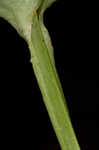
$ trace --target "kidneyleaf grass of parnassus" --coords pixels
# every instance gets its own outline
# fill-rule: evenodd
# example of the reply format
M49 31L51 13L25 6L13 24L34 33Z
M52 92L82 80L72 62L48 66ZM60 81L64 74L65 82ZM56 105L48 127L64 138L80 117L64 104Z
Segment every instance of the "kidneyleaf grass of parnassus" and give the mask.
M17 31L22 38L24 38L27 43L30 50L31 56L31 63L32 63L36 78L42 94L44 102L48 112L51 121L57 137L60 144L62 150L80 150L80 148L75 135L70 119L67 107L64 96L59 79L57 73L54 60L53 49L50 38L48 32L43 23L43 15L46 8L50 6L55 0L0 0L0 17L1 17L8 21Z

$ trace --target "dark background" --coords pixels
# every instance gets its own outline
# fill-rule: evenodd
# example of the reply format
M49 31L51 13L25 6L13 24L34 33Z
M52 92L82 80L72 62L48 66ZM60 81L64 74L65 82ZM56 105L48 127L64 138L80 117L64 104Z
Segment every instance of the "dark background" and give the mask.
M49 31L52 41L54 48L56 65L63 89L66 98L70 113L72 123L75 131L82 150L98 150L98 133L99 129L98 124L98 102L99 98L98 63L98 53L99 47L97 47L98 36L97 29L98 24L97 11L97 4L86 1L81 2L77 1L72 2L72 1L59 0L50 8L45 12L44 20L45 24ZM0 95L1 125L2 139L4 150L6 146L11 149L19 148L24 148L42 150L60 150L60 148L48 116L45 106L44 106L41 94L35 78L31 63L30 62L30 55L28 47L25 41L19 36L14 28L4 20L0 18L0 90Z

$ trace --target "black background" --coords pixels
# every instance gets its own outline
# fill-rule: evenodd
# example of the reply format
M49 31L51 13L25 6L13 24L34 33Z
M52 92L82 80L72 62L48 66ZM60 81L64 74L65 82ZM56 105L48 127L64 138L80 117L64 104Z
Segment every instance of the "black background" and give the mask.
M97 47L98 36L97 29L98 24L97 11L97 4L86 1L73 1L75 2L70 1L60 0L53 4L54 5L45 12L44 20L45 24L49 31L54 49L56 65L57 69L69 109L72 123L75 131L82 150L97 150L98 148L98 108L99 92L98 69L98 53L99 47ZM0 97L1 123L2 141L4 142L3 146L12 149L19 148L24 148L42 150L60 150L60 148L46 111L39 88L37 84L30 60L30 55L28 47L25 41L19 36L14 28L4 20L0 18L0 90Z

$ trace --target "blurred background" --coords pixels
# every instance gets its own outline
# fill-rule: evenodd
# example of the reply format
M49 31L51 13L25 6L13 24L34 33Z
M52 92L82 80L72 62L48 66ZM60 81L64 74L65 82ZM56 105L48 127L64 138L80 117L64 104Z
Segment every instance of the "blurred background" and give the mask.
M98 9L97 8L98 5L87 1L72 1L59 0L55 3L45 12L44 19L45 24L50 34L52 41L57 69L64 93L69 110L72 122L77 138L82 150L98 150L98 134L99 130L98 121L98 115L99 87L98 65L99 64L97 40L98 35L97 30L98 23L97 14ZM0 108L1 128L0 130L3 147L4 150L6 147L12 149L18 148L22 148L42 150L61 150L49 118L44 104L42 98L33 70L32 66L30 62L30 55L29 51L28 46L24 40L19 36L14 28L4 20L0 17L0 90Z

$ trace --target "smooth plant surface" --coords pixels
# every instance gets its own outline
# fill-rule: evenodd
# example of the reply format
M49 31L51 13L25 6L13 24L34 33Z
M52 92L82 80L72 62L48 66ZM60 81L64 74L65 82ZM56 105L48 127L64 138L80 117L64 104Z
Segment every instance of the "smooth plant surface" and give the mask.
M29 40L31 32L31 24L33 20L32 21L33 11L40 9L41 9L41 12L40 13L44 12L44 10L55 0L0 0L0 17L1 17L5 18L8 22L12 24L13 28L14 26L15 28L21 36L27 40Z
M7 20L17 31L21 37L25 39L29 47L31 55L31 62L40 88L43 98L45 104L51 121L57 137L60 144L62 150L80 150L80 148L77 141L70 119L67 106L66 104L64 95L61 86L56 69L55 64L53 52L53 47L51 43L50 37L48 32L44 25L43 20L43 15L46 8L50 6L55 0L0 0L0 17L1 17Z

